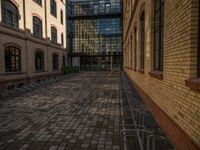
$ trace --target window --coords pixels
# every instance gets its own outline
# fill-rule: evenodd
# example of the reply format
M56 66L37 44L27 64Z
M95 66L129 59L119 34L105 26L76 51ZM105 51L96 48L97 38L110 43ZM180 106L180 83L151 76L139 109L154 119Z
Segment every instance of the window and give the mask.
M12 27L17 28L19 27L19 21L20 17L18 9L12 2L9 1L11 0L2 0L2 21L3 23Z
M18 48L11 46L7 46L9 47L5 47L5 68L6 72L14 72L21 71L21 57L20 50Z
M64 55L62 58L63 66L66 66L66 57Z
M51 40L53 43L57 43L57 32L56 28L52 27L51 28Z
M198 54L197 59L197 74L199 78L200 76L200 1L199 3L199 10L198 23L198 33L199 31L198 36L198 53L197 56Z
M50 2L51 14L56 17L57 15L57 6L55 0L51 0Z
M155 0L154 20L154 69L159 71L163 71L163 41L164 25L164 0Z
M38 17L34 16L33 16L33 34L34 36L42 38L42 31L43 33L42 28L42 22Z
M44 70L44 53L42 52L38 51L36 52L35 53L35 69L38 70Z
M104 6L106 6L105 10L106 8L105 12L107 13L110 13L111 5L112 4L108 3Z
M60 14L60 18L61 16L60 20L61 18L61 24L63 24L63 11L61 9Z
M136 71L137 67L137 29L135 26L134 33L134 68Z
M140 62L141 60L140 65L140 69L144 69L145 55L144 56L145 44L145 15L144 10L141 15L140 21L141 33L141 42L140 40L141 44L140 42L141 46L141 55Z
M131 45L130 43L131 50L130 48L131 53L130 58L131 62L131 66L130 66L132 70L133 68L133 36L131 32Z
M64 37L62 33L61 35L61 44L63 47L64 43Z
M42 0L34 0L37 4L42 5Z
M59 62L58 55L57 54L53 54L53 69L55 70L59 69Z

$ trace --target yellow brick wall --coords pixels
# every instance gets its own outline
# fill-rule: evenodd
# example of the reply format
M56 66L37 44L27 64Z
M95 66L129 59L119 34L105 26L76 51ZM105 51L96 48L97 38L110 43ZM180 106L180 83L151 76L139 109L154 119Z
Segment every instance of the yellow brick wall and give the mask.
M165 0L164 14L164 63L163 80L159 80L150 76L149 72L153 70L153 1L136 0L137 6L134 14L132 11L132 17L130 17L130 1L124 1L124 37L123 41L124 45L124 70L128 75L152 100L184 130L196 144L200 145L200 91L190 89L190 88L185 85L185 80L186 80L192 77L196 77L197 59L197 36L198 4L198 0ZM139 69L140 37L140 24L139 19L142 6L145 10L145 69L143 74L133 70L130 61L134 61L132 55L130 58L130 51L134 49L130 47L130 43L131 36L134 32L135 23L138 30L137 39L137 69Z

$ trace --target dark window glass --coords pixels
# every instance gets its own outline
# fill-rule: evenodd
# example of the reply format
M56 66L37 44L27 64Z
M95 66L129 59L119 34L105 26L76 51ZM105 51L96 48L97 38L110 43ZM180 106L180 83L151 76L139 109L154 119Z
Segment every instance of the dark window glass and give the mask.
M141 44L140 42L141 46L141 58L140 59L141 63L140 66L141 64L140 68L143 69L144 69L145 55L144 56L145 44L145 14L143 10L140 20L141 34L141 42L140 40Z
M66 57L64 55L62 58L63 66L66 66Z
M42 28L42 21L37 17L33 16L33 34L34 36L42 38L42 31L43 33Z
M60 15L61 19L60 17L61 20L61 24L63 24L63 11L61 9Z
M134 35L134 69L137 69L137 29L135 26Z
M21 71L21 57L20 50L18 48L11 46L7 46L9 47L5 47L5 68L6 72L12 72Z
M64 37L62 33L61 36L61 45L64 45Z
M197 61L197 74L199 78L200 76L200 1L199 3L199 10L198 23L198 33L199 31L198 36L198 53L197 56L198 54L197 58L198 56Z
M12 27L17 28L19 27L19 21L20 17L18 9L13 3L8 0L2 0L2 21L3 23Z
M164 25L164 0L155 0L155 4L154 8L155 6L154 15L154 69L156 70L163 71L163 41Z
M42 5L42 0L33 0L40 5Z
M53 69L56 69L54 70L59 69L59 62L58 55L57 54L53 54Z
M51 28L51 40L53 43L57 43L57 32L56 28L52 27Z
M38 50L35 54L35 69L38 70L44 70L44 53L39 51Z
M55 0L51 0L50 2L51 14L56 17L57 15L57 6Z

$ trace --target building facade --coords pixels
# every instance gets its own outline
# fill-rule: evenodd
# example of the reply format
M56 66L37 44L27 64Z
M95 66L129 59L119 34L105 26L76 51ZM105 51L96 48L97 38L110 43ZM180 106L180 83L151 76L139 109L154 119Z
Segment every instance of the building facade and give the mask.
M122 50L122 20L121 22L122 14L122 4L121 0L75 0L77 1L70 0L68 4L68 14L69 18L68 21L70 24L68 27L68 37L69 41L68 44L70 63L72 65L78 65L83 70L110 70L113 68L119 68L121 64Z
M200 71L199 25L199 1L197 0L125 0L123 5L124 9L123 24L123 38L124 70L141 96L149 107L151 111L160 125L166 133L177 150L186 150L199 149L200 143Z
M12 88L16 86L22 85L26 83L42 80L50 76L60 74L62 65L66 64L67 53L66 48L66 22L65 15L66 5L64 0L0 0L0 89L2 90Z

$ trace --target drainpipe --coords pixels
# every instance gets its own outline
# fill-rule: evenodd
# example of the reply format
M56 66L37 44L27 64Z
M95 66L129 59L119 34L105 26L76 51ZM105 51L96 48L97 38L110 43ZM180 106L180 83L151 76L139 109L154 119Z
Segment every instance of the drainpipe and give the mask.
M30 63L28 56L29 51L28 46L27 35L28 37L26 26L26 2L27 1L23 0L23 23L24 29L23 29L25 33L24 32L25 40L25 47L24 51L25 53L25 57L24 55L25 59L26 63L25 62L26 66L26 72L25 70L28 80L28 82L30 82L29 77L30 77L29 74L30 76L29 67L29 61Z
M48 30L47 21L47 0L44 0L44 4L45 8L44 6L45 16L45 32L46 46L46 57L47 55L46 60L46 67L48 74L50 73L49 60L49 46L48 45L49 43L47 31Z
M26 10L25 5L26 7L25 2L25 0L23 0L23 17L24 23L23 21L24 25L24 30L26 30Z

